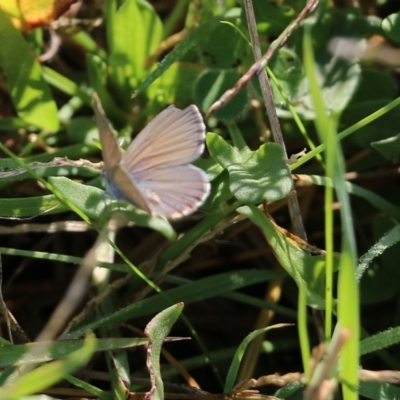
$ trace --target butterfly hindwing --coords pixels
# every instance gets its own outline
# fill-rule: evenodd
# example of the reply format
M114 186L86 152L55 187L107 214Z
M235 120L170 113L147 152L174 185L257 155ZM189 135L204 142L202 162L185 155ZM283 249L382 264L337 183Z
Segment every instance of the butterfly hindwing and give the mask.
M153 180L140 181L139 188L149 201L149 205L153 211L164 216L169 219L175 219L180 218L191 213L203 203L209 192L209 185L206 174L200 169L191 165L183 165L179 166L173 166L166 168L160 168L153 170Z

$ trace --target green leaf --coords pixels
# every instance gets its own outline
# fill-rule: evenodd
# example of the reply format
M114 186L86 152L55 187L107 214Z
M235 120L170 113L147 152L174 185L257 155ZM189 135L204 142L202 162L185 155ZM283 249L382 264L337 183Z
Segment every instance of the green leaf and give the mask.
M43 214L52 214L62 212L67 210L67 208L61 205L58 199L53 195L48 195L44 196L41 196L25 198L18 198L0 199L0 217L28 217L37 216Z
M400 232L400 225L382 215L378 215L373 221L373 225L375 244L369 249L367 253L360 258L360 262L357 271L357 278L360 279L360 285L361 299L364 304L372 304L387 301L399 293L400 289L398 283L400 279L400 270L398 267L397 256L400 250L399 236Z
M61 177L49 177L49 183L62 192L63 196L77 207L91 219L103 221L114 208L124 212L124 217L135 222L137 225L147 227L157 231L164 235L168 240L175 240L176 234L169 222L164 218L158 215L152 216L124 201L113 200L105 194L103 190L93 187L77 183L67 178Z
M226 170L224 173L220 174L213 182L211 189L211 192L208 197L206 201L201 208L203 211L211 213L217 210L221 207L223 207L225 202L232 198L233 196L229 188L229 176Z
M85 214L92 220L99 220L103 214L107 212L108 203L105 201L104 192L100 189L74 182L70 179L63 177L49 177L48 181L50 184L61 192L65 199L76 205Z
M277 79L281 88L289 99L295 98L297 95L304 78L304 71L301 60L297 54L294 51L283 48L278 51L268 64L269 67ZM274 102L280 108L280 104L284 104L285 101L280 91L271 79L271 87L273 92ZM261 96L261 89L260 94Z
M392 14L390 15L382 21L382 28L388 38L398 43L400 42L400 15L396 13L397 14Z
M12 100L15 108L19 117L28 123L51 132L55 132L59 130L59 122L57 114L57 108L49 89L42 76L42 72L41 67L37 61L29 46L20 33L12 24L7 16L0 9L0 35L1 39L0 54L0 66L6 77Z
M166 70L162 74L159 78L148 87L146 93L149 99L153 100L158 110L161 104L175 104L180 108L188 104L193 102L193 95L191 87L198 77L199 73L197 64L193 63L181 62L183 63L174 63Z
M96 339L92 333L91 337L85 339L79 349L70 354L69 356L62 360L43 365L30 372L21 375L15 382L11 383L10 382L2 388L0 388L0 398L5 399L13 399L17 400L26 395L35 393L43 390L54 384L63 378L67 374L77 369L87 363L92 355L96 348ZM36 347L42 345L41 343L35 343Z
M255 204L260 203L264 200L271 202L284 198L293 188L293 183L289 169L283 159L283 150L278 144L272 143L267 143L261 146L257 151L251 152L246 151L242 154L251 154L249 158L242 156L238 149L231 146L217 134L209 133L206 138L208 148L213 158L225 168L228 170L230 177L230 190L237 199L247 204Z
M237 209L238 212L248 218L261 229L274 252L274 254L280 264L296 282L298 286L302 286L306 287L308 297L307 302L310 307L324 309L325 305L324 294L325 286L324 282L325 274L325 254L312 255L300 247L299 240L295 241L292 235L287 235L277 229L270 219L257 208L253 206L244 206ZM338 261L336 257L336 269L337 270Z
M325 106L328 112L339 114L345 109L351 100L359 84L361 70L358 64L352 64L343 59L333 57L326 52L321 52L317 54L315 69L317 80L321 88ZM297 87L296 94L291 97L291 101L295 106L296 112L301 116L308 119L314 119L316 115L315 110L309 88L307 79L304 75L304 78ZM279 116L290 116L290 112L280 108L278 103ZM292 88L291 92L294 92Z
M333 55L328 49L332 38L340 32L340 36L344 36L358 40L376 31L375 27L371 26L371 22L357 10L351 9L341 10L327 9L322 20L317 23L311 18L308 23L312 27L313 47L315 54L315 76L321 89L325 107L327 111L338 115L347 107L353 96L359 86L361 71L359 64ZM291 78L292 71L288 69L281 84L288 92L291 102L297 114L305 119L315 119L316 113L307 77L303 74L301 81L298 75L301 71L296 59L292 60L286 50L278 53L277 58L283 57L283 64L293 62L294 77ZM281 100L281 95L274 89L274 96L279 117L293 118L290 111ZM297 46L293 46L300 59L302 56ZM296 37L290 38L295 41Z
M360 382L358 386L358 394L364 398L375 400L391 400L396 399L400 397L400 387L396 386L387 383L375 382Z
M224 393L226 394L230 393L234 386L238 371L239 371L240 363L245 353L246 349L252 340L258 336L270 330L284 327L286 324L281 324L277 325L271 326L264 328L262 328L252 332L241 342L236 351L230 367L227 376L224 389Z
M259 2L254 2L254 6L255 18L257 22L257 28L260 33L264 35L278 36L288 25L295 17L295 13L291 7L285 4L278 3L271 0Z
M398 164L400 157L400 134L388 138L373 142L371 142L371 146L381 153L385 158L389 160L394 164Z
M106 113L109 118L116 120L118 124L123 125L126 123L126 116L120 109L108 91L106 86L107 74L106 76L107 66L101 58L95 55L87 54L86 58L87 62L89 79L92 87L99 97ZM129 109L130 101L128 100L125 104L121 101L121 105L124 105L128 111Z
M20 366L26 364L47 362L65 357L80 349L85 343L85 339L78 339L74 340L62 340L51 342L40 342L43 346L43 351L38 354L34 350L38 343L29 343L25 344L4 346L0 347L0 367L3 368L11 366ZM95 343L95 347L93 351L105 351L146 345L148 342L148 338L108 338L106 339L97 339Z
M183 309L183 303L179 303L166 309L155 316L148 324L145 329L145 333L150 340L147 347L147 367L149 371L152 385L150 390L146 397L149 400L164 400L163 384L160 367L160 358L162 346L165 339L169 333L172 327L180 315Z
M400 343L400 327L398 326L393 328L390 328L383 332L380 332L365 339L360 342L360 355L365 355L370 354L376 352L385 348Z
M397 96L397 84L393 76L389 71L385 70L363 69L360 78L360 83L352 99L350 106L361 104L367 104L375 100L381 100L388 102L396 98ZM370 114L375 110L367 109L367 115ZM383 123L386 121L382 120L379 122ZM359 114L355 117L358 118Z
M204 38L205 35L210 35L215 28L218 24L218 20L212 19L211 20L201 25L192 31L170 52L168 54L157 67L145 80L137 89L133 95L136 96L143 91L153 82L163 74L166 70L170 68L172 64L179 60L190 50L195 47L200 40Z
M76 117L70 121L67 127L67 134L71 142L76 143L83 143L89 145L93 145L94 141L99 139L98 131L96 123L93 118L83 117Z
M107 35L110 52L109 64L111 69L111 74L120 96L120 100L122 104L129 103L132 90L143 80L146 71L145 62L146 58L153 53L162 39L163 30L162 23L151 5L143 0L125 0L119 9L110 17L105 14L108 22L111 17L113 19L112 23L107 23ZM116 0L112 6L116 8Z
M216 69L237 68L242 64L245 57L250 46L248 45L247 38L242 36L237 29L246 30L245 26L240 25L240 18L227 18L215 27L212 34L205 36L200 42L198 46L203 63L210 68ZM224 45L220 46L222 42ZM231 22L228 24L225 22ZM235 27L231 25L233 23Z

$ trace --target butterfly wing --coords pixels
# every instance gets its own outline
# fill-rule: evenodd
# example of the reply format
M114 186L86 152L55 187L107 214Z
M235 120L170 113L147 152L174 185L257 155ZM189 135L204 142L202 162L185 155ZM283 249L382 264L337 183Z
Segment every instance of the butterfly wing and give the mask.
M102 152L104 164L104 175L107 185L107 190L114 198L123 198L129 201L146 211L151 213L150 207L124 167L120 165L122 155L117 140L108 123L106 116L96 93L93 96L96 121L99 131L100 140L102 145Z
M156 213L163 215L169 219L177 219L189 214L196 210L204 201L209 194L210 186L206 174L200 169L189 164L187 165L173 166L154 169L151 174L152 180L143 180L138 183L140 190L147 198L151 209Z
M144 178L149 171L162 165L166 166L187 164L196 159L201 155L204 149L205 132L205 128L201 114L195 105L191 105L183 110L178 109L171 105L155 117L137 136L128 148L121 162L130 172L134 171L135 174L141 181L142 173Z
M122 156L117 140L108 123L107 118L103 109L98 95L95 92L93 95L93 102L96 121L98 127L100 140L102 146L102 150L103 160L105 165L105 169L111 169L120 163Z
M106 175L107 187L107 191L112 197L124 199L132 203L150 214L153 213L147 201L140 190L135 184L132 180L129 174L123 166L118 165L111 170L110 174Z
M173 106L167 108L156 117L141 131L128 148L121 161L121 165L125 167L136 184L148 201L150 207L153 211L171 219L179 218L192 212L203 203L209 192L210 186L207 178L203 171L189 164L192 161L200 156L204 150L205 128L201 115L196 106L192 105L183 110L178 109Z

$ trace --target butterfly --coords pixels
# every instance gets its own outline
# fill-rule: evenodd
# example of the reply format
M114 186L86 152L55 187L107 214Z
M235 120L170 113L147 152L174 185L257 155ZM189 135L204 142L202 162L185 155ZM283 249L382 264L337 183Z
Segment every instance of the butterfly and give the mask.
M135 138L123 154L109 125L97 94L93 94L94 109L101 142L104 165L103 173L106 183L108 194L115 198L127 200L150 214L158 214L172 220L180 218L193 212L205 202L210 190L210 184L205 172L189 163L201 156L204 149L205 128L201 114L195 104L181 110L171 105L155 117Z

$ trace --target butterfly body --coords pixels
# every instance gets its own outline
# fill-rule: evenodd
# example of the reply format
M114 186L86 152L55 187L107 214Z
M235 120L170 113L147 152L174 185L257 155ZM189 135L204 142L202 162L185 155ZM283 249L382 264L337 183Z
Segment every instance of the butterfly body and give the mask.
M108 125L107 121L98 99L94 96L95 112L103 150L103 158L105 166L104 173L108 193L115 198L121 198L131 202L149 213L156 213L164 216L169 219L177 219L189 214L195 210L203 203L209 192L210 186L206 174L200 169L189 163L194 160L202 154L204 148L205 128L201 115L196 106L192 105L183 110L178 109L173 106L168 107L157 116L141 131L130 145L124 154L122 154L115 136Z

